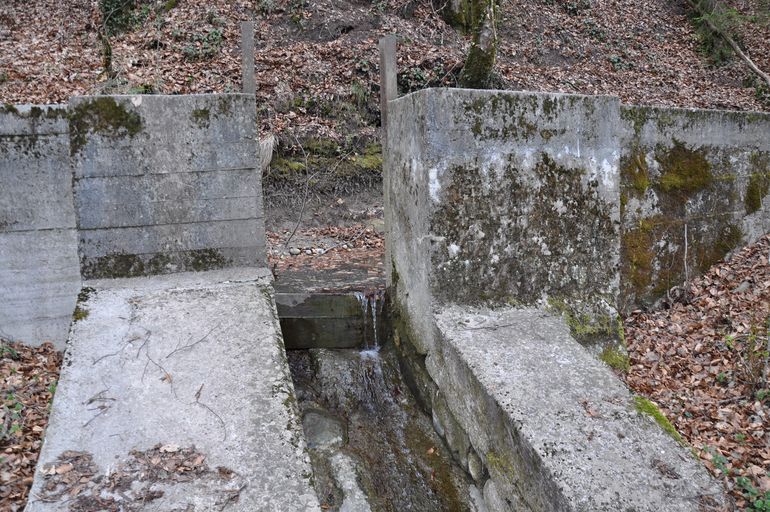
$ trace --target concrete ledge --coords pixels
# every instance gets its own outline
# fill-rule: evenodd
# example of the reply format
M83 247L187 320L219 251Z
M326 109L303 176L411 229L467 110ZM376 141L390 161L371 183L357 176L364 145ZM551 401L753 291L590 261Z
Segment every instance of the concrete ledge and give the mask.
M73 324L46 437L38 463L28 511L63 510L65 500L113 500L118 508L136 510L274 510L291 511L320 510L310 482L311 468L306 453L267 269L235 269L164 276L85 282L88 299L78 305L88 316ZM79 492L56 497L50 487L65 480L68 473L80 469L85 456L92 464L92 475L85 475ZM190 454L191 469L168 469L166 458L173 461L174 454ZM126 489L107 488L103 483L118 474L134 478ZM143 460L152 478L131 473ZM64 460L76 460L73 468Z
M727 502L722 488L692 456L650 418L636 411L632 395L616 377L573 339L563 321L539 310L489 310L452 306L435 314L440 342L427 358L426 368L442 393L452 417L456 420L491 477L483 494L498 497L512 510L553 511L682 511L715 510Z

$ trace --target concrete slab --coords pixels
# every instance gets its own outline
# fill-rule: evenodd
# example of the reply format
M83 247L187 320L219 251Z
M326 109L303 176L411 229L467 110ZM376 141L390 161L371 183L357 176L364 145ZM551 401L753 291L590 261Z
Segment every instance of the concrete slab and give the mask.
M491 502L509 503L507 507L494 510L573 511L603 511L634 510L638 512L721 510L727 501L722 486L681 446L650 418L637 411L630 392L604 365L595 359L570 336L568 328L561 319L534 309L491 310L454 306L442 310L435 316L442 344L427 357L427 368L446 397L449 409L467 433L475 450L481 455L492 479L483 493L500 496Z
M79 306L88 311L88 317L73 324L59 384L27 511L71 510L75 509L166 510L298 511L321 510L310 483L311 470L286 359L267 269L240 269L85 282L90 297Z

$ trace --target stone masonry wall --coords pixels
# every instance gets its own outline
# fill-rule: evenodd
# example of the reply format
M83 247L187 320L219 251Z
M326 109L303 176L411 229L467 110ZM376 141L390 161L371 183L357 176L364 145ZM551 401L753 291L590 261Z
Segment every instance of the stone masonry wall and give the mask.
M0 107L0 336L13 340L22 340L37 344L50 340L61 346L67 335L81 281L78 262L76 222L72 194L72 180L69 162L69 142L67 112L65 106L38 106Z
M733 250L754 241L770 229L770 201L767 197L770 186L770 114L625 106L621 110L621 205L623 213L622 258L622 308L627 310L642 305L649 305L673 287L700 274Z
M254 96L234 95L74 97L68 107L3 107L0 111L0 298L0 336L35 344L48 340L64 346L82 278L125 277L228 267L265 265L264 225Z

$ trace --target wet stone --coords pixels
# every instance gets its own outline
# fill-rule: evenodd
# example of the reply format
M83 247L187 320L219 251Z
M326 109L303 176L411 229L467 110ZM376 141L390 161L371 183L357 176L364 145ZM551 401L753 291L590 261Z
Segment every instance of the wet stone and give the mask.
M475 450L471 447L468 452L467 461L468 459L468 470L471 476L476 482L480 482L484 475L484 467L482 462L480 458L477 454Z
M342 446L346 443L347 436L345 427L342 421L325 411L318 409L312 409L305 412L303 416L303 427L307 442L308 448L321 450L334 448Z
M355 463L352 458L342 453L339 453L331 457L330 461L338 487L342 490L343 496L343 501L340 507L340 512L370 512L371 510L365 494L358 484L358 473Z

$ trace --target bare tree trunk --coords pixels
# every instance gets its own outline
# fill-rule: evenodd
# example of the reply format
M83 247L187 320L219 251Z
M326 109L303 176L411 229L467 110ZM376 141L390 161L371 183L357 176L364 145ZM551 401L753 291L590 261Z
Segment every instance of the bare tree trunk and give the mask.
M498 39L497 34L497 0L471 0L475 8L470 10L478 16L472 23L473 37L473 42L465 63L459 82L461 87L480 89L489 87L491 75L495 64Z

